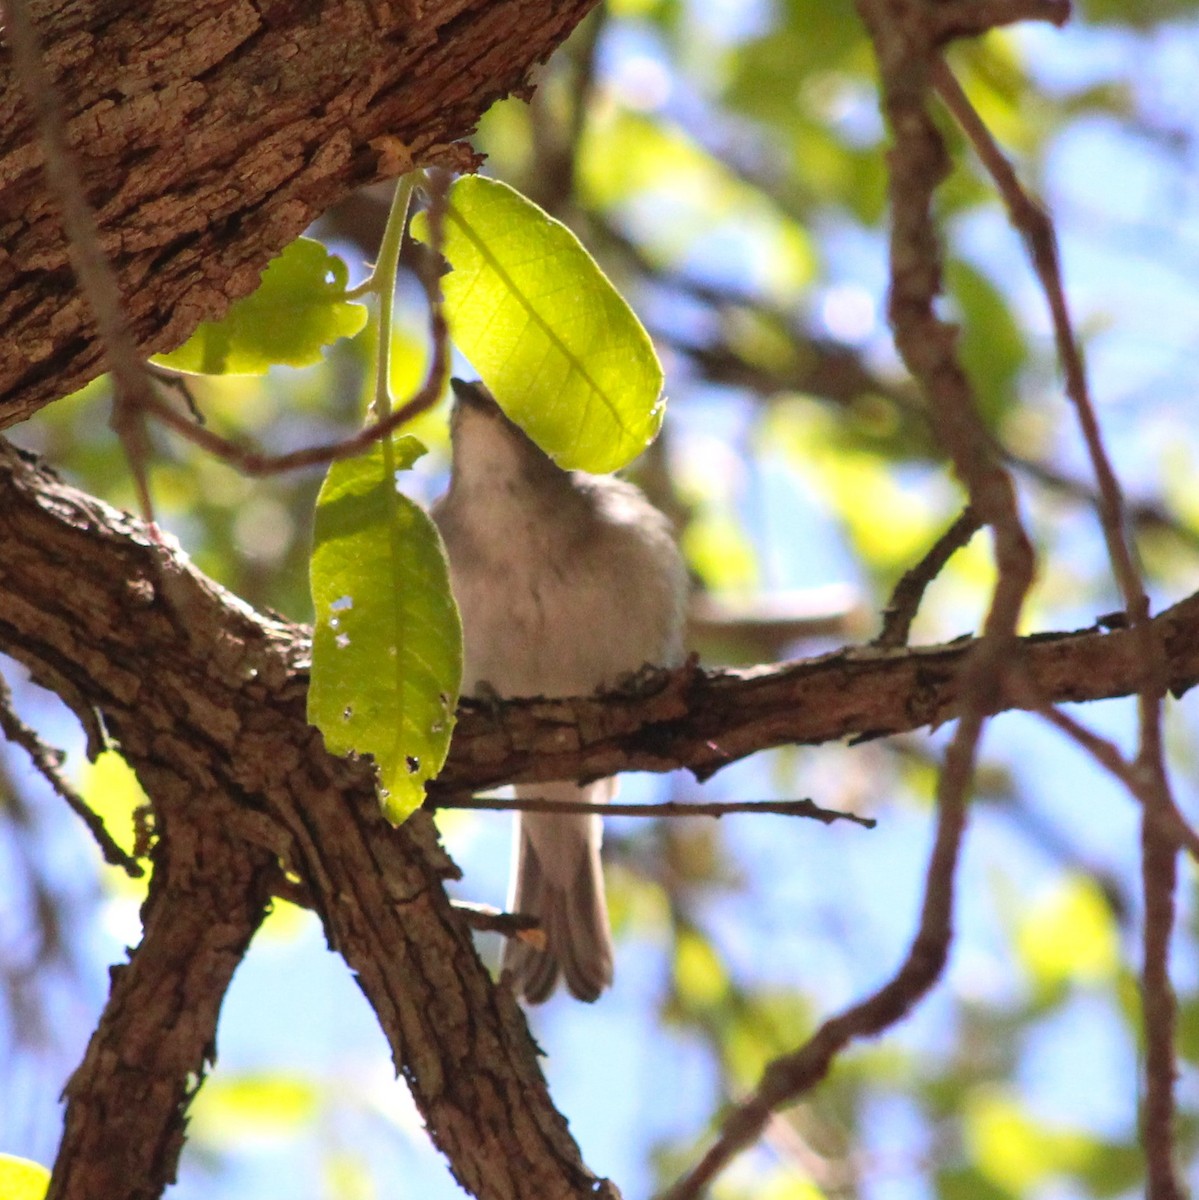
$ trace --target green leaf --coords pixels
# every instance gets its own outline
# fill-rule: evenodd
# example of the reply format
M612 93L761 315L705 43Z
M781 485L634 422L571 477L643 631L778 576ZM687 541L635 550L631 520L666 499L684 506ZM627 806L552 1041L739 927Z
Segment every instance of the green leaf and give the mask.
M316 1082L301 1075L263 1072L224 1077L219 1073L206 1080L189 1112L190 1132L211 1144L224 1147L275 1138L293 1137L319 1117L322 1096Z
M1089 879L1074 877L1059 880L1052 890L1034 901L1021 921L1014 938L1018 957L1030 974L1036 986L1043 991L1057 988L1066 983L1103 984L1113 979L1119 965L1119 937L1112 914L1099 887Z
M41 1200L46 1194L50 1180L50 1171L40 1164L14 1155L0 1154L0 1196L7 1200Z
M393 473L384 467L384 447L377 445L366 455L333 464L318 496L310 576L315 615L312 676L308 705L308 719L321 729L330 752L371 754L377 764L384 814L396 824L422 804L425 782L438 774L448 752L461 676L462 640L460 621L450 591L447 563L439 535L424 510L397 492ZM395 439L396 469L406 469L425 449L414 437Z
M651 262L686 274L715 244L737 255L739 288L764 295L790 312L800 292L812 282L817 264L811 234L779 208L775 199L743 179L682 130L666 122L616 110L589 121L577 155L580 189L585 201L603 209L628 232Z
M368 316L365 306L345 301L347 270L344 262L316 241L300 237L267 266L258 289L232 305L221 321L201 324L185 344L168 354L156 355L151 361L178 371L209 375L264 375L272 365L309 366L321 361L324 346L342 337L352 337L362 329Z
M88 805L101 819L115 842L129 854L135 853L137 813L148 801L134 771L120 754L113 750L106 750L83 768L79 786L81 794ZM133 879L120 868L112 867L103 873L105 886L112 894L129 897L145 896L148 885L148 875Z
M962 1115L964 1141L973 1162L985 1177L997 1187L1017 1196L1029 1195L1051 1178L1075 1175L1103 1149L1101 1143L1082 1132L1053 1125L1035 1116L1011 1093L999 1087L983 1087L971 1094Z
M711 942L692 929L681 928L676 937L673 968L675 983L684 1002L693 1010L712 1009L728 998L730 983L727 971Z
M961 314L962 329L959 341L959 353L974 386L985 418L993 428L1013 406L1016 394L1016 380L1028 357L1023 333L1006 299L986 275L961 259L948 262L945 273L947 286Z
M453 340L470 361L505 412L563 467L606 473L626 465L652 441L661 425L663 373L650 339L632 311L572 232L506 185L481 177L465 177L453 184L448 201L442 250L453 269L442 283ZM422 213L413 222L414 236L429 241L427 216Z

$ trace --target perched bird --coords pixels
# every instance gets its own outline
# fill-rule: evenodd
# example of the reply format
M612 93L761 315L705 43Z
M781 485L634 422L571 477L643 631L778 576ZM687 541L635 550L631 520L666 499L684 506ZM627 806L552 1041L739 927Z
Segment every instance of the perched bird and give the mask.
M588 695L645 666L680 663L686 573L667 520L631 483L560 468L503 414L482 384L454 380L455 403L451 421L452 467L450 487L432 510L448 552L452 587L461 612L465 643L464 695L511 697ZM516 938L508 940L502 962L518 993L534 1004L549 998L561 975L574 997L593 1002L613 977L613 952L600 860L602 825L600 816L520 813L515 823L510 910L537 917L545 936L544 950ZM515 795L586 802L609 801L616 792L615 778L580 785L571 781L518 785Z

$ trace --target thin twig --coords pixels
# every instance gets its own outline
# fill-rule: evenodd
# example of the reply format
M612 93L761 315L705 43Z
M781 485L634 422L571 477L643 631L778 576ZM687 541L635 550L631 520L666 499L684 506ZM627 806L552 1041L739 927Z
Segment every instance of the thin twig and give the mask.
M1032 548L1019 518L1013 486L979 417L971 388L956 358L956 332L937 317L934 307L940 279L940 247L932 215L933 193L948 169L944 146L926 108L927 70L936 53L933 19L920 23L921 10L893 10L889 0L859 0L858 6L872 38L881 71L885 114L895 143L890 158L890 203L892 218L890 315L898 348L928 400L937 432L969 494L971 505L993 532L997 579L980 643L967 661L961 677L962 712L939 777L937 832L925 876L924 899L918 928L899 971L870 997L825 1022L804 1046L771 1062L754 1094L725 1119L716 1140L696 1166L666 1193L670 1200L694 1200L733 1157L760 1136L772 1113L807 1092L826 1075L834 1059L852 1040L877 1034L898 1020L923 997L941 975L951 944L955 878L979 743L987 716L994 708L1004 664L1010 652L1034 567Z
M695 1200L730 1161L759 1138L774 1112L810 1090L825 1077L835 1057L853 1040L876 1035L900 1019L940 976L948 951L953 900L952 886L964 827L965 807L960 799L973 768L973 752L983 719L977 712L961 723L971 727L951 745L941 777L937 829L934 847L925 875L925 892L919 929L899 970L884 986L859 1003L828 1019L802 1047L771 1062L753 1095L724 1118L718 1137L693 1169L664 1194L663 1200Z
M470 928L483 932L496 932L509 936L519 935L540 928L538 918L527 914L506 912L485 904L452 899L451 906L459 913ZM271 891L275 897L310 910L316 910L316 900L311 889L303 880L292 876L280 870L272 883Z
M883 628L871 644L880 648L897 648L907 644L911 626L926 590L944 568L952 556L968 543L983 525L973 507L967 505L951 525L936 541L920 561L906 572L897 583L883 612Z
M723 802L585 803L563 800L523 797L517 799L465 796L428 799L424 807L431 810L450 809L578 814L593 813L601 815L654 818L659 817L703 817L718 818L733 814L776 815L811 818L827 824L843 819L873 830L877 820L847 812L820 807L809 799L787 800L748 800Z
M1138 695L1139 748L1129 788L1143 807L1142 866L1146 908L1146 956L1142 984L1145 1000L1148 1098L1144 1115L1144 1138L1149 1168L1150 1195L1167 1200L1182 1194L1171 1155L1174 1073L1172 1041L1175 1003L1166 967L1169 933L1173 923L1174 848L1194 835L1177 807L1166 770L1162 730L1162 708L1167 689L1168 667L1163 646L1151 631L1149 600L1128 531L1128 515L1122 492L1103 441L1065 295L1054 227L1044 208L1029 195L946 64L939 60L933 67L934 85L998 187L1014 226L1023 236L1051 313L1057 350L1064 369L1065 383L1096 478L1100 522L1114 574L1138 648L1142 674ZM1168 894L1163 892L1162 875L1170 880Z
M61 770L64 753L45 744L34 730L24 723L15 711L10 688L6 680L0 675L0 730L9 741L22 747L29 757L34 767L52 788L82 820L95 840L106 862L123 870L132 878L141 878L144 873L143 867L120 847L106 828L103 821L70 784Z
M942 0L926 9L934 30L933 39L939 43L950 39L983 34L995 28L1027 20L1045 21L1060 27L1068 20L1071 12L1071 0Z
M997 186L1012 223L1028 247L1032 264L1049 305L1058 355L1064 371L1066 392L1074 406L1097 480L1100 521L1114 569L1132 624L1148 615L1148 604L1137 568L1124 535L1125 517L1122 491L1104 446L1064 291L1055 231L1044 208L1026 192L1014 169L978 115L949 67L939 59L932 68L932 83Z
M279 455L271 455L250 449L209 429L193 423L152 393L145 402L146 409L181 436L248 476L259 477L319 466L357 456L437 403L443 394L449 367L449 341L435 265L438 258L448 176L438 172L430 172L426 180L431 243L428 264L416 273L428 300L431 354L429 367L423 384L406 402L347 438Z
M1174 839L1162 833L1153 821L1154 809L1146 806L1142 818L1142 887L1145 905L1144 952L1141 983L1145 1037L1145 1096L1140 1120L1147 1165L1146 1195L1151 1200L1181 1200L1183 1195L1173 1159L1176 1072L1174 1042L1178 1006L1169 975L1170 940L1175 920L1175 892L1177 885L1177 851Z
M93 313L114 383L114 402L111 424L120 439L129 462L142 514L152 529L156 530L146 472L149 445L142 411L154 392L126 318L118 280L101 244L96 220L68 143L67 128L60 102L44 65L39 36L28 11L27 0L6 0L4 8L14 67L37 123L47 181L59 204L70 255L78 281Z
M1007 690L1020 706L1037 714L1076 742L1140 801L1145 783L1137 764L1128 760L1111 740L1103 737L1060 709L1046 704L1035 697L1022 672L1020 682L1010 681ZM1158 833L1174 844L1185 848L1195 861L1199 863L1199 834L1175 806L1156 807L1145 806L1146 817L1156 825Z
M266 476L328 464L358 455L436 403L445 388L440 379L449 354L443 349L440 355L435 345L433 366L421 387L407 402L382 420L371 423L347 438L277 455L271 455L252 450L203 426L196 425L156 396L146 402L147 410L184 438L249 476Z
M188 382L189 377L170 369L151 362L145 362L145 368L152 379L162 387L175 392L180 396L193 420L199 425L205 425L205 417Z
M453 900L451 905L469 927L477 931L501 933L506 936L518 935L540 929L540 924L537 917L528 914L503 911L486 904L457 900Z

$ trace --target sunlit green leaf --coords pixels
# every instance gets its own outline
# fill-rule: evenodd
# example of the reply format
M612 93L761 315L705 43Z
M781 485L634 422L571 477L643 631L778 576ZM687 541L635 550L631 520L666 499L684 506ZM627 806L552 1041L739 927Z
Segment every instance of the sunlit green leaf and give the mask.
M1073 877L1063 881L1049 894L1031 907L1022 920L1016 934L1016 945L1021 960L1040 987L1051 987L1068 981L1099 982L1111 978L1119 961L1119 943L1112 916L1099 888L1089 879Z
M964 1137L972 1158L986 1178L1015 1195L1025 1196L1053 1176L1075 1174L1101 1151L1103 1143L1081 1132L1052 1126L1033 1114L1013 1096L997 1088L980 1088L970 1096L963 1118Z
M726 970L710 941L692 930L684 929L678 933L675 945L674 968L675 984L687 1005L698 1008L709 1007L722 1001L728 992L729 982Z
M937 507L939 500L933 487L918 488L895 472L884 453L855 449L845 443L840 422L831 414L810 404L776 404L763 422L758 433L763 446L784 457L821 495L824 502L845 526L855 547L871 567L882 572L905 569L921 557L945 520ZM958 567L965 556L954 558Z
M7 1200L42 1200L46 1193L50 1182L50 1173L47 1168L30 1160L7 1154L0 1154L0 1196Z
M82 796L94 813L100 817L113 840L127 853L132 853L134 846L134 826L136 810L147 803L147 798L133 770L122 756L114 750L107 750L84 768L79 786ZM144 884L129 880L140 890L144 890ZM128 876L119 871L120 878L127 880Z
M765 1181L754 1188L754 1200L826 1200L828 1193L811 1180L798 1177L792 1165L788 1164L780 1168Z
M217 1074L207 1079L192 1105L189 1114L193 1131L208 1141L221 1144L291 1137L314 1120L319 1110L320 1096L317 1085L312 1079L280 1073L244 1074L228 1077Z
M344 1149L334 1149L327 1153L321 1165L323 1189L322 1196L337 1200L373 1200L380 1194L370 1171L364 1148L353 1147Z
M425 782L438 774L448 751L462 666L461 626L449 589L448 568L440 539L426 512L396 491L395 480L385 472L382 448L376 445L368 454L332 465L321 491L316 509L311 583L315 615L312 676L308 713L333 753L372 754L378 769L384 812L393 822L405 819L423 800ZM397 469L409 466L424 449L413 437L396 441Z
M506 185L480 177L466 177L453 184L446 212L444 253L454 270L442 282L453 339L481 376L505 412L562 466L606 473L626 465L655 437L662 419L662 371L650 340L631 310L572 233ZM413 224L416 237L428 239L428 222L421 213Z
M810 234L765 192L744 179L677 127L630 112L611 111L591 123L579 151L580 185L591 204L617 212L649 259L659 264L685 268L692 257L705 251L736 257L738 290L756 292L789 305L815 275L816 257Z
M747 593L758 582L759 574L753 546L744 529L733 520L729 512L713 506L693 510L683 536L683 548L688 562L710 590Z
M728 1006L727 1019L718 1025L720 1049L730 1075L739 1087L755 1086L769 1063L801 1042L812 1028L812 1014L803 996L795 992L759 990L739 998L739 1004Z
M326 345L340 338L353 336L361 330L368 314L364 306L345 300L347 270L344 262L316 241L300 237L265 269L260 286L251 294L234 303L221 321L201 324L184 345L167 354L155 356L154 362L178 371L212 375L262 375L273 365L310 366L320 361Z

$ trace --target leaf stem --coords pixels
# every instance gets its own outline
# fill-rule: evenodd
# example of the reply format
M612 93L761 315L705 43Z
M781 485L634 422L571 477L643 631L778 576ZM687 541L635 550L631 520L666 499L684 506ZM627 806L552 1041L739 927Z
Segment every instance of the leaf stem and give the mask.
M378 259L371 277L378 295L379 311L374 397L371 404L371 418L377 421L386 420L391 412L390 377L390 348L398 264L412 193L421 173L411 172L400 179L397 183L380 247ZM388 522L392 583L392 647L394 651L395 692L397 701L396 743L395 752L399 753L404 728L405 626L398 594L400 586L397 567L402 555L398 499L396 493L396 465L392 434L388 433L380 439ZM394 822L398 817L392 810L390 789L382 779L384 812Z
M379 295L379 320L375 388L372 409L376 419L385 419L391 412L389 376L390 372L390 346L398 262L412 194L420 174L414 172L403 176L397 183L381 243L377 262L368 283ZM390 436L382 439L385 463L390 472L393 468Z

